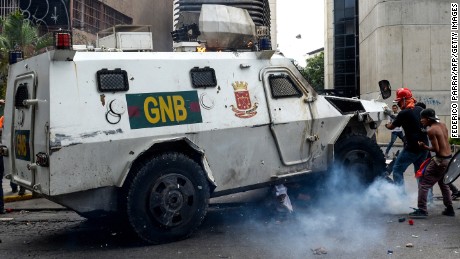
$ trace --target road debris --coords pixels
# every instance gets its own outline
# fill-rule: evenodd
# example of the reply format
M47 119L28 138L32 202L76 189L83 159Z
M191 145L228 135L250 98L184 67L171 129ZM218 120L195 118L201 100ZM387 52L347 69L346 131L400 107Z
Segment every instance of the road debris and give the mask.
M327 254L327 250L323 247L318 247L320 248L312 249L311 249L313 253L313 254L318 255Z
M411 236L414 238L418 238L420 236L414 235Z
M291 202L287 193L287 188L282 184L275 186L275 193L278 200L279 204L282 208L279 207L278 210L281 211L286 210L290 213L294 212L293 211L293 208Z
M387 254L392 255L393 253L393 251L392 250L388 250L387 253Z
M411 248L415 246L411 243L407 243L406 246L406 247Z
M411 218L408 222L409 225L413 225L414 223L414 222Z
M404 217L400 218L399 217L398 222L403 222L407 219Z

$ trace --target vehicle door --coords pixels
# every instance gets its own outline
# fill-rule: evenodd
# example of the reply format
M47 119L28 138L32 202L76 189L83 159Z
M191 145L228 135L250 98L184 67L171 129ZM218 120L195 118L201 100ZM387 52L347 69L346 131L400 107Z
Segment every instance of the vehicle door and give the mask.
M294 165L307 162L309 158L311 146L312 114L305 100L307 99L307 93L300 83L290 70L278 67L276 68L267 68L261 73L265 91L270 118L270 128L276 144L281 160L284 165Z
M15 79L14 88L14 103L12 129L12 146L13 150L12 154L13 158L12 173L14 180L22 183L31 187L35 184L35 178L34 171L30 170L30 166L33 162L34 146L34 127L35 105L29 105L31 99L35 99L36 83L36 75L33 73L28 73L19 76Z

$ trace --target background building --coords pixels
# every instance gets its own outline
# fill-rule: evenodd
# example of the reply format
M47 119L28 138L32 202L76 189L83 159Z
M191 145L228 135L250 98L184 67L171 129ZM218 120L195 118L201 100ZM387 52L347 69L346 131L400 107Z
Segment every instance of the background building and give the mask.
M98 1L100 0L69 0L70 19L72 23L68 24L69 29L72 28L73 34L74 44L90 44L95 45L97 32L115 25L122 24L133 24L132 11L132 6L127 3L122 1L112 0ZM65 16L65 8L60 15ZM55 28L47 26L49 30L54 30Z
M356 51L355 58L355 69L350 66L345 65L345 71L354 71L356 80L356 95L364 99L379 99L378 81L385 79L390 81L393 91L392 97L384 101L390 106L395 95L395 90L402 87L411 88L416 99L435 109L439 117L450 126L450 72L450 1L442 0L395 0L391 1L379 0L372 1L364 0L325 0L327 9L326 24L325 83L327 88L334 88L335 84L342 82L336 78L343 71L341 55L343 44L340 38L345 36L345 57L350 57L346 62L351 62L351 51L348 56L346 52L354 46L350 36L355 34L354 47ZM385 134L378 134L378 140L382 142L388 141L389 135L387 130L383 126L378 130ZM355 18L351 19L352 7L354 6ZM342 7L346 9L342 18ZM351 23L352 20L357 22L354 27ZM341 25L344 21L345 27Z
M358 11L359 9L359 0L326 0L325 5L328 11L326 18L326 42L325 47L326 51L325 56L325 88L328 89L340 90L347 97L360 96L360 90L359 41Z
M128 2L133 8L133 24L151 25L153 37L153 47L155 51L172 51L172 42L171 31L173 31L173 0L131 0L122 2Z
M321 54L321 52L324 52L324 48L323 47L309 52L304 56L306 60L307 59L312 58L317 56Z

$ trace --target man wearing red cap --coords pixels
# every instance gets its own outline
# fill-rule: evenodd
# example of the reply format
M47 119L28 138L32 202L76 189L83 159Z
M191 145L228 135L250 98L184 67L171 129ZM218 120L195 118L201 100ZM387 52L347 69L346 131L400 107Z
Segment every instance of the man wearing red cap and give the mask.
M448 216L455 216L455 213L453 209L451 195L449 186L443 183L444 174L452 155L448 139L448 131L446 125L440 122L433 109L428 108L421 111L421 125L429 127L427 133L431 143L431 147L427 146L425 142L419 141L418 144L423 149L437 153L430 161L426 167L425 171L421 178L418 188L418 209L411 213L409 213L409 216L415 218L424 218L428 216L427 207L427 198L428 190L437 182L441 190L443 198L443 202L446 208L441 214Z
M403 175L405 171L410 164L414 164L414 173L418 170L423 161L427 158L428 152L419 146L418 142L422 142L428 144L427 134L422 131L422 126L420 120L420 114L423 108L415 106L416 100L413 98L411 90L407 88L401 88L396 91L396 98L394 101L399 106L401 110L393 121L386 124L385 127L391 130L397 127L402 127L405 134L405 138L404 147L396 159L393 169L393 179L396 184L402 187L404 186L404 179Z

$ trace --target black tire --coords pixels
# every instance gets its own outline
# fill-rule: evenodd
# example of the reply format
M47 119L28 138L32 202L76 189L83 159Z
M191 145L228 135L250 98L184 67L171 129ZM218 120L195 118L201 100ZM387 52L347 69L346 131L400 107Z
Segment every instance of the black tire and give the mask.
M362 135L349 135L335 144L335 160L337 165L347 173L353 173L361 183L368 184L372 183L376 178L385 176L386 167L385 158L381 149L376 142L372 140L372 139Z
M183 239L191 235L194 230L201 224L206 214L210 196L209 187L203 169L194 161L185 155L178 153L166 153L151 160L142 166L139 171L130 184L127 199L127 215L130 225L135 233L144 241L150 244L157 244L175 241Z

